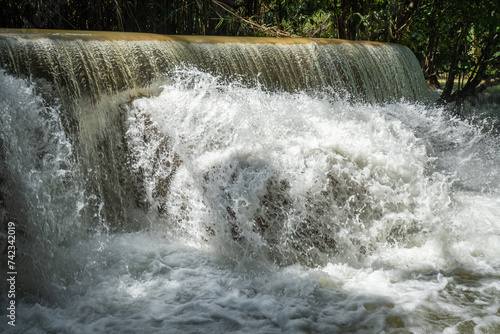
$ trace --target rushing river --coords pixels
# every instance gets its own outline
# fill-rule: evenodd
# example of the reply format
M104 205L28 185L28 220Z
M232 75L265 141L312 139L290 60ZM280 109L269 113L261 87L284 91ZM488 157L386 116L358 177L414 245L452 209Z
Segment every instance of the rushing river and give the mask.
M480 122L472 123L451 117L442 109L417 103L363 104L333 92L272 92L225 81L194 69L181 69L149 90L133 90L103 99L102 103L121 112L116 125L123 128L124 138L119 142L130 154L120 178L128 177L133 188L135 208L117 222L106 218L98 186L85 186L95 174L82 170L87 155L74 156L74 144L60 111L60 103L39 92L38 84L0 72L0 138L2 146L2 191L11 211L1 213L16 224L17 266L15 328L6 323L7 292L2 290L2 329L14 333L445 333L500 333L500 141ZM80 124L78 130L82 139L88 131L99 131L100 118L91 126ZM101 155L102 162L113 157L109 149ZM2 276L6 273L6 254L2 253Z

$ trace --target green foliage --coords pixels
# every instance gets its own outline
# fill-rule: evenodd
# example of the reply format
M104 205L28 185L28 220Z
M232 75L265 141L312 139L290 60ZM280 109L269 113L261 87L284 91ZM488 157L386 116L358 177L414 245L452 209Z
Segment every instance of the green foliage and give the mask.
M408 29L412 32L402 43L409 46L421 61L426 77L437 84L436 76L445 74L447 81L444 87L441 101L446 102L455 101L459 102L465 98L476 94L492 84L498 82L498 58L500 20L497 14L499 7L498 0L462 2L443 0L429 0L421 3L418 13Z

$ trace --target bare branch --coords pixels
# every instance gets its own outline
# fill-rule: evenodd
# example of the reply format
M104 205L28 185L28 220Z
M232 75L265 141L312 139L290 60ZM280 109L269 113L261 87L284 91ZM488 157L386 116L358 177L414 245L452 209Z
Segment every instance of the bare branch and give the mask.
M249 26L253 29L260 32L265 34L266 36L281 37L298 37L295 35L293 35L286 31L284 31L273 26L267 26L259 24L249 19L244 18L240 16L231 8L225 4L217 0L212 0L212 2L230 14L239 21Z

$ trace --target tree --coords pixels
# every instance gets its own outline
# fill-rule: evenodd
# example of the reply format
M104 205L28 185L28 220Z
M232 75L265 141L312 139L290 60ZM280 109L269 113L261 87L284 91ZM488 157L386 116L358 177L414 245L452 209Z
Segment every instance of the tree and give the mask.
M499 56L500 42L499 38L500 28L500 8L498 0L473 1L463 2L444 0L423 0L414 21L409 28L410 34L402 42L410 47L421 61L425 76L430 84L439 87L438 76L444 74L446 81L439 102L443 103L456 102L460 104L466 99L479 93L489 86L499 83Z
M481 1L475 6L468 6L465 8L461 8L464 16L458 20L458 25L459 31L454 40L451 40L455 43L451 57L451 61L447 80L440 99L441 102L456 102L460 103L467 98L471 96L475 96L480 92L492 85L499 84L500 78L499 67L500 57L499 53L500 47L500 8L497 1ZM453 91L454 83L456 78L458 78L459 88ZM465 84L462 83L467 80Z

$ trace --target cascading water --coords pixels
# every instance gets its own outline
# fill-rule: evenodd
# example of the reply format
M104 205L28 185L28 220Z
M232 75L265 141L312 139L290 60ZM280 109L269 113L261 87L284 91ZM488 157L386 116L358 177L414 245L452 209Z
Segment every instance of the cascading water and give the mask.
M2 224L16 223L16 327L9 325L5 316L0 328L23 332L114 333L133 332L156 333L204 332L217 333L343 333L347 332L386 333L497 333L500 329L500 222L500 143L485 128L449 117L441 108L425 107L425 85L413 55L405 47L301 40L296 44L227 42L202 43L193 39L129 35L129 41L94 35L39 36L8 32L2 35L0 86L0 185ZM2 286L2 310L9 305L8 291ZM6 252L1 262L2 276L8 272ZM7 235L2 235L2 248L8 247Z

